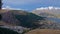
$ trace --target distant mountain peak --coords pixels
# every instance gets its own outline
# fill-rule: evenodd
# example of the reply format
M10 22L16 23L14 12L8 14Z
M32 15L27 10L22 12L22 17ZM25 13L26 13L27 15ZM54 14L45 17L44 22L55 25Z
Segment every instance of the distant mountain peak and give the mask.
M8 8L3 8L1 9L10 10L21 10L23 9L15 8L10 8L6 7Z
M48 16L51 17L49 16L56 17L60 18L60 7L54 7L50 6L48 7L44 7L38 8L32 11L32 13L33 13L40 16L40 15L44 16Z
M56 9L60 9L60 7L56 7L50 6L48 7L46 7L36 8L36 10L47 10L45 9L49 10Z
M3 7L2 9L11 10L25 10L23 9L17 8L13 8L9 6L5 6L7 7Z

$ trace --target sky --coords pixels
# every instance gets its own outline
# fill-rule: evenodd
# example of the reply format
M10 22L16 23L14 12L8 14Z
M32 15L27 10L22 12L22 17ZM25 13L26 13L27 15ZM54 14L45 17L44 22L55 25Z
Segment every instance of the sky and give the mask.
M31 11L37 8L43 7L47 7L51 6L56 7L60 7L60 0L2 0L3 4L2 8L3 7L4 8L8 7L9 8L15 8L18 9L16 8L21 9Z

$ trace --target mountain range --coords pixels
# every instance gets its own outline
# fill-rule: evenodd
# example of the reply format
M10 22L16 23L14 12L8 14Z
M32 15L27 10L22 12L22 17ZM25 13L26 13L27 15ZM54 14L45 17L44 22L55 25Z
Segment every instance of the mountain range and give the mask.
M60 8L54 7L47 7L43 8L37 8L37 9L32 11L32 13L37 14L35 15L46 17L50 20L60 22Z
M20 26L23 27L23 30L24 28L36 29L36 28L40 28L40 29L60 29L60 23L57 23L60 22L60 19L59 16L55 16L59 14L60 11L60 9L43 9L43 10L40 9L40 10L35 10L31 12L25 11L25 10L6 10L6 9L5 10L1 10L1 12L0 12L0 26L9 26L10 28L12 26L15 28L15 26ZM58 13L56 14L56 12ZM19 31L19 28L18 31ZM12 28L12 29L14 29ZM57 11L58 11L58 12ZM55 12L55 13L54 13ZM55 14L56 14L56 15ZM21 30L21 29L20 30Z

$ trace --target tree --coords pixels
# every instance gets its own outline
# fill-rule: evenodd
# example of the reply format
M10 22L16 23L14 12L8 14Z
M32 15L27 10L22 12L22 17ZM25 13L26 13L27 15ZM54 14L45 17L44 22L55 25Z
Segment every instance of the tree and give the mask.
M0 13L0 21L2 19L2 15Z
M2 0L0 0L0 10L2 7Z
M10 29L0 27L0 34L19 34L19 33Z

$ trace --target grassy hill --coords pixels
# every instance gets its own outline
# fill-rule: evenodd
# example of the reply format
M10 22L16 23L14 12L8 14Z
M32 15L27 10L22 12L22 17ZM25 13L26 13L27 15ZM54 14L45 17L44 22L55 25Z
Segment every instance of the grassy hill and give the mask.
M24 34L60 34L60 30L48 29L34 29L36 30L32 30Z
M28 28L37 28L46 29L44 28L51 29L60 29L59 25L60 27L60 24L50 20L46 20L48 19L45 17L39 16L35 14L25 11L21 10L9 10L9 11L2 13L0 13L0 17L1 17L0 23L3 25L9 25L16 26L20 26ZM1 23L2 22L4 23Z
M45 17L41 17L44 15L50 16L55 16L51 14L48 14L42 13L43 15L41 16L36 15L36 14L25 11L21 10L11 10L5 11L1 10L0 15L0 27L1 25L5 25L9 26L7 25L16 26L21 26L27 28L33 29L40 28L39 30L42 29L48 29L49 32L49 29L57 29L60 30L60 24L50 20L46 20L48 19ZM43 30L45 31L42 30L43 32L46 31L48 30ZM51 30L53 31L55 30ZM25 33L24 31L23 33ZM40 13L40 15L41 15L41 14ZM38 32L38 31L37 30L37 32Z
M20 26L26 27L29 28L36 28L40 26L37 22L40 20L44 20L44 17L39 16L32 13L27 12L22 10L10 10L6 12L0 14L2 18L0 19L7 24L11 25Z

